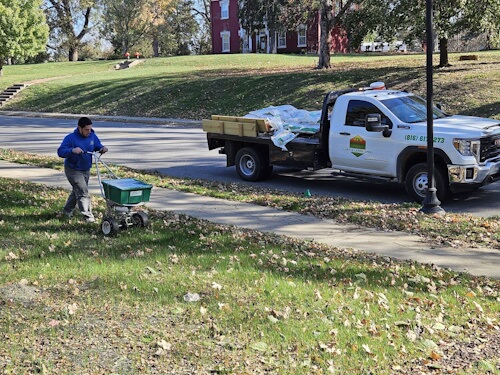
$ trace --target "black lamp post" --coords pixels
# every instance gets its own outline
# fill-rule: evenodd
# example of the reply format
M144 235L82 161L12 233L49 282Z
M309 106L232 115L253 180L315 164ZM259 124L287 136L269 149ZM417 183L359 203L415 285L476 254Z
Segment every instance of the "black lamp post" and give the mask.
M426 0L426 65L427 87L427 163L428 187L426 196L423 202L423 206L420 211L429 214L444 214L445 211L440 207L441 202L437 198L434 176L435 164L434 166L433 121L433 24L432 20L433 10L433 5L432 0Z

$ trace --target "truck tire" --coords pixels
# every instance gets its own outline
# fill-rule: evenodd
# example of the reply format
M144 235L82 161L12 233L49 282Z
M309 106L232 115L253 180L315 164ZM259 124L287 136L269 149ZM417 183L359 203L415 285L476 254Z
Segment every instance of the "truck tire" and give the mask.
M410 168L405 179L405 184L407 192L413 200L419 203L422 203L426 196L428 185L427 163L419 163ZM435 170L435 186L437 190L437 198L442 202L446 200L449 194L449 187L445 179L443 172L440 168L436 167Z
M244 147L236 153L235 164L237 172L242 179L246 181L258 181L267 178L272 171L272 166L269 166L265 152L248 147Z

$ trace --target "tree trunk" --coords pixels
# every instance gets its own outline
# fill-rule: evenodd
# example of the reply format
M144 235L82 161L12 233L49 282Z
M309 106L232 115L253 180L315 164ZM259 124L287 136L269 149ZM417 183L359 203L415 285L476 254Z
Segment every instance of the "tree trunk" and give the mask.
M489 30L486 34L486 44L485 49L487 50L491 50L493 49L492 44L492 32L490 31Z
M440 59L439 67L445 67L450 66L449 62L448 53L448 39L443 37L439 39Z
M70 62L74 62L78 61L78 49L75 47L70 47L69 50L69 60Z
M160 56L160 52L159 45L158 37L155 32L155 34L153 36L152 47L153 51L153 55L154 57L158 57Z
M320 44L320 48L319 59L317 69L321 69L325 68L327 69L331 68L330 57L330 52L328 43L325 43L321 41Z
M333 4L332 0L322 0L321 2L322 4L320 14L320 40L318 69L331 68L330 57L330 29L331 27L333 14L332 13L333 8Z

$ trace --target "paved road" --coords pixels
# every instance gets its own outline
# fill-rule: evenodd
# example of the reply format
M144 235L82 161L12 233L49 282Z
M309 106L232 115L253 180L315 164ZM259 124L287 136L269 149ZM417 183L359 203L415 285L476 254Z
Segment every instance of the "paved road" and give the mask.
M102 141L110 148L110 152L103 158L106 162L128 166L133 168L160 172L165 175L180 177L201 178L220 181L244 183L238 177L234 168L225 168L225 157L207 149L205 135L199 127L171 125L151 125L126 122L94 121L94 127ZM389 203L399 203L409 201L403 187L395 183L376 183L334 176L327 170L312 172L297 172L281 168L267 181L257 183L264 188L286 189L293 192L304 192L307 188L314 194L322 195L341 196L348 198L374 200ZM54 155L63 137L76 127L76 120L60 118L44 118L0 116L0 143L2 147L46 155ZM468 196L459 197L442 205L447 212L467 213L485 217L500 215L500 183L495 183L479 190Z

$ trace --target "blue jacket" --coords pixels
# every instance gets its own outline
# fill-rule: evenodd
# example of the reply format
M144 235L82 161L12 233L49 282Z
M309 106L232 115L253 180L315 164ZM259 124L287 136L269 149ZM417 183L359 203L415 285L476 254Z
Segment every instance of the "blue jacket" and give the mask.
M66 166L72 169L83 171L89 170L92 166L92 155L87 153L75 154L72 151L73 148L78 147L85 151L92 152L99 151L103 146L93 129L88 137L85 137L80 134L78 128L76 128L73 133L68 134L63 140L57 151L58 156L65 159L65 166Z

